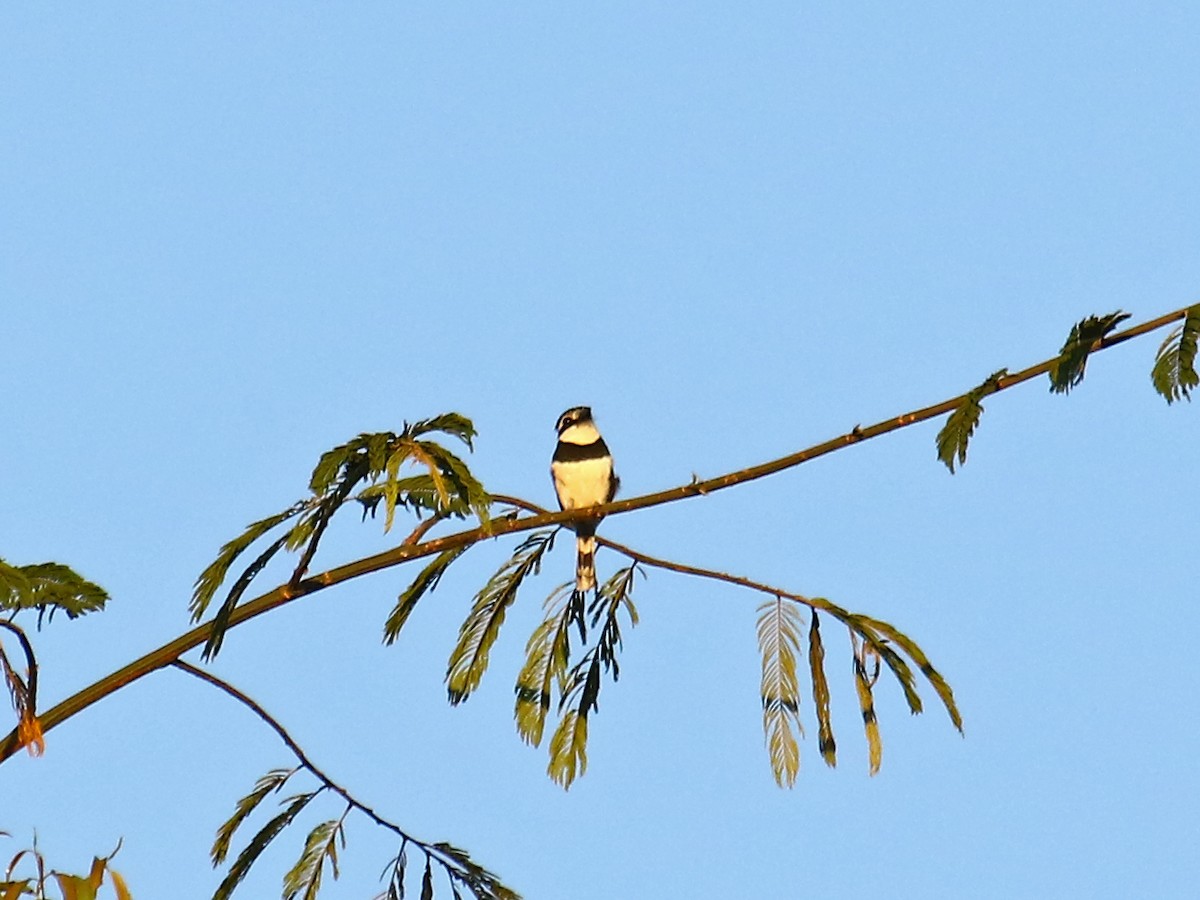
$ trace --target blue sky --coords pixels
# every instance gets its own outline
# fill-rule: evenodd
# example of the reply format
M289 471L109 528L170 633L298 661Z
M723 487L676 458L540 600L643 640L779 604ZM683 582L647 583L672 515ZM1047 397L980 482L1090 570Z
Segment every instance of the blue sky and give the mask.
M352 435L455 409L480 427L473 467L490 489L553 503L547 469L557 414L578 402L593 406L630 496L739 468L961 392L1003 365L1015 369L1051 356L1079 317L1125 308L1139 321L1196 301L1200 275L1200 117L1195 58L1200 16L1194 4L655 4L452 6L126 3L111 7L6 6L0 14L0 304L3 311L0 555L14 564L61 559L111 590L110 610L36 635L47 705L184 630L192 581L228 537L301 496L318 454ZM1195 409L1165 405L1148 384L1157 334L1101 354L1071 397L1053 397L1039 381L990 400L965 469L952 478L934 458L935 423L911 429L731 492L608 520L603 533L653 554L748 575L891 621L918 640L954 686L967 726L961 739L938 708L911 718L895 685L880 686L883 772L869 779L844 638L827 628L840 766L827 771L809 734L795 790L775 788L761 742L754 596L656 571L636 590L643 623L626 637L620 684L606 686L591 731L589 773L566 794L544 777L545 753L521 745L511 722L512 685L544 596L573 565L561 548L509 617L480 692L456 710L445 705L444 663L474 591L507 554L508 541L473 550L422 605L397 645L380 646L382 622L412 572L393 569L316 596L235 630L213 667L275 713L330 775L419 836L462 844L531 900L631 897L1184 897L1195 886L1196 676L1189 636L1200 627L1190 562L1196 540ZM138 897L207 898L221 877L206 864L213 831L263 771L291 763L285 748L241 707L176 671L153 674L48 734L48 754L0 766L0 829L38 838L54 866L79 869L124 838L117 865ZM363 820L351 820L342 876L322 897L367 898L394 845ZM322 569L390 546L377 522L338 525L317 560ZM243 889L246 897L274 896L304 837L282 837Z

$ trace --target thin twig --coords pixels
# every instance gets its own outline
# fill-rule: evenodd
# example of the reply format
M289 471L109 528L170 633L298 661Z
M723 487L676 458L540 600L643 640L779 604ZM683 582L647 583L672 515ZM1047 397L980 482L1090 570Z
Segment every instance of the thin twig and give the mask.
M282 724L253 699L228 682L181 659L172 660L171 665L217 688L249 709L275 732L293 754L302 767L308 771L328 789L337 794L351 807L361 812L376 823L404 839L418 844L422 843L407 833L397 825L382 817L369 807L354 797L344 788L335 782L313 763L301 746L287 731Z
M28 707L30 715L36 715L36 702L38 682L38 668L33 648L24 630L13 622L5 620L0 620L0 626L15 634L25 656L27 672L26 692L28 699Z
M953 411L967 396L962 395L864 427L855 426L849 432L784 457L705 480L696 480L667 490L584 509L539 513L524 517L491 519L490 523L417 544L403 545L274 589L237 607L230 615L226 628L231 628L294 600L357 577L483 540L594 517L619 514L710 493L792 468L833 452ZM208 639L212 622L206 622L75 693L46 712L40 719L44 730L50 729L122 687L168 664ZM1093 351L1103 350L1187 317L1188 306L1106 337L1094 344ZM1055 356L999 380L996 394L1050 371L1059 358ZM13 755L20 746L15 730L0 741L0 764Z

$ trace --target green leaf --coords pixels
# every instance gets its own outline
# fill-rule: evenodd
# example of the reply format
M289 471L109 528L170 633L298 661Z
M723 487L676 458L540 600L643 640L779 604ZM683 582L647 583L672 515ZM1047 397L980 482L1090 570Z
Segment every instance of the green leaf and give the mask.
M793 787L799 770L800 760L796 732L803 734L799 713L799 685L796 660L801 651L800 642L801 627L800 614L795 604L778 597L758 607L757 637L762 659L761 697L764 735L775 780L780 787Z
M873 700L871 683L861 660L856 655L854 663L855 686L859 701L869 753L869 774L873 776L878 773L881 764L882 746Z
M957 730L963 733L963 723L950 686L934 666L916 642L890 624L867 616L859 616L858 619L901 648L917 666L933 687L941 700Z
M819 750L827 765L831 767L836 767L836 743L832 727L830 712L830 694L824 666L824 649L820 634L818 613L814 609L811 614L809 633L809 662L814 703L818 722Z
M564 683L569 665L571 616L572 610L569 599L574 587L574 582L567 582L555 589L546 602L549 613L530 638L526 646L526 662L518 676L515 689L516 697L514 713L518 732L524 741L533 746L539 746L542 739L546 717L550 706L552 683L557 680L561 688Z
M189 607L192 623L199 622L223 581L233 563L248 547L275 527L309 508L309 501L301 501L284 511L251 524L243 534L223 545L215 560L197 578Z
M968 443L980 419L983 409L980 401L984 397L997 391L1003 378L1008 374L1007 369L1000 369L988 377L984 382L964 395L956 409L949 415L945 424L938 434L936 440L938 458L954 473L956 464L961 465L966 462Z
M1190 391L1200 385L1200 378L1195 369L1198 339L1200 335L1200 303L1189 308L1183 324L1174 329L1159 348L1152 372L1152 381L1155 388L1169 403L1186 398L1190 403Z
M473 450L473 439L477 434L475 427L470 419L458 413L451 412L439 415L429 419L419 421L410 426L406 426L406 431L415 437L432 432L441 432L457 438L463 442L469 449Z
M208 637L202 651L202 658L207 661L212 659L218 654L229 626L229 621L233 611L252 581L278 552L289 539L286 533L271 544L246 568L235 582L225 600L219 608L213 619Z
M1095 344L1106 336L1131 315L1119 311L1098 317L1090 315L1073 326L1057 358L1049 370L1051 393L1067 393L1083 381L1087 360Z
M258 779L252 791L238 801L233 816L218 829L210 854L214 867L223 863L227 856L233 836L238 829L269 793L279 791L288 780L299 769L274 769Z
M587 717L570 708L563 715L551 740L550 749L550 758L547 771L551 779L567 790L577 777L586 771L587 763L586 747L587 741Z
M232 893L245 877L254 863L270 843L288 826L320 790L287 798L284 802L289 804L283 811L268 822L251 840L247 846L236 859L213 895L213 900L228 900Z
M543 555L552 547L555 530L546 530L533 533L521 543L513 555L484 586L474 599L471 610L460 628L458 641L449 658L446 676L449 700L456 705L468 698L478 685L488 665L489 652L497 637L509 606L515 601L520 584L528 575L538 573Z
M307 837L304 849L298 861L283 878L283 895L286 900L293 900L303 893L303 900L315 900L321 885L325 860L329 860L334 880L338 878L337 848L339 840L345 847L345 841L342 820L336 819L321 823L314 827Z
M468 545L444 551L433 558L400 596L396 605L386 620L384 632L384 643L390 645L396 640L418 602L425 593L433 591L448 567L468 549Z
M444 842L430 844L430 848L448 859L441 863L453 881L459 881L469 888L479 900L521 900L520 896L501 882L498 876L473 861L467 852Z
M56 612L63 611L70 620L103 609L109 599L107 592L96 584L85 579L68 566L53 562L13 566L0 559L0 609L15 611L26 609L37 609L39 627L44 617L51 622Z

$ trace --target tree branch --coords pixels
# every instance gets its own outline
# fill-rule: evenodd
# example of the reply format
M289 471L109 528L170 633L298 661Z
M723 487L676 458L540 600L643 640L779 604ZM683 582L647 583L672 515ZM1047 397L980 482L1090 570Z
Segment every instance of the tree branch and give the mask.
M172 660L171 665L215 687L248 708L277 734L296 758L298 762L327 788L341 797L349 806L361 812L377 824L404 839L425 847L421 842L407 833L397 825L382 817L369 807L355 798L344 788L335 782L313 763L299 744L293 739L280 722L271 715L259 704L230 683L181 659Z
M803 450L758 465L646 495L579 510L539 513L524 517L492 519L488 526L471 528L422 543L405 544L289 584L283 585L237 607L229 617L228 629L292 601L348 580L478 541L599 516L611 516L702 495L784 471L833 452L953 411L967 395L961 394L944 401L887 419L865 428L857 426L846 433ZM174 661L209 638L211 623L204 623L83 689L50 709L41 718L43 730L48 730L129 683ZM1103 350L1187 317L1188 306L1098 340L1092 350ZM1055 356L999 380L996 394L1048 372L1059 357ZM8 759L20 746L15 730L0 742L0 764Z

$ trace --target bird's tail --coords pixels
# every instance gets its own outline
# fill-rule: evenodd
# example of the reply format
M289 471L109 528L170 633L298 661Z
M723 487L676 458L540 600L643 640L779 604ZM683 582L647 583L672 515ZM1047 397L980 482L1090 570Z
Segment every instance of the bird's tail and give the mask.
M594 561L596 544L594 534L592 535L578 535L577 543L576 591L583 594L596 587L596 577Z

